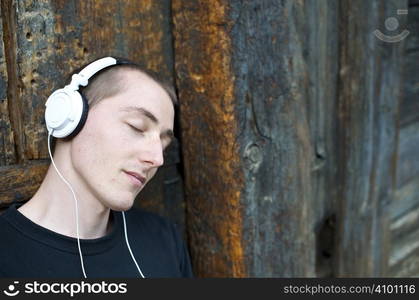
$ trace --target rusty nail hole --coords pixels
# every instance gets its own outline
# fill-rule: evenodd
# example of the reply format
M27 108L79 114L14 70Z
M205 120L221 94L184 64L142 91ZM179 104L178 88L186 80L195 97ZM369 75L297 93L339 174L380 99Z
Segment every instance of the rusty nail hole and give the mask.
M33 79L29 82L31 82L31 84L35 84L35 80Z
M26 35L26 37L29 41L32 37L32 36L31 32L27 32Z
M88 49L87 48L83 48L83 51L85 54L88 53Z

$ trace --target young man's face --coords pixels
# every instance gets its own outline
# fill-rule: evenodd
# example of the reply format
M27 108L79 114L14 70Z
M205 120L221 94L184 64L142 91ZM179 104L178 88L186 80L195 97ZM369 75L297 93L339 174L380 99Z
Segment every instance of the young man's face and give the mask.
M136 196L148 181L153 177L157 170L163 163L163 151L170 142L170 136L173 131L174 115L174 110L172 102L166 91L155 82L138 71L124 70L124 86L119 94L102 100L90 109L86 123L83 129L71 142L71 153L72 165L80 181L82 187L94 195L105 206L115 210L125 210L131 207Z

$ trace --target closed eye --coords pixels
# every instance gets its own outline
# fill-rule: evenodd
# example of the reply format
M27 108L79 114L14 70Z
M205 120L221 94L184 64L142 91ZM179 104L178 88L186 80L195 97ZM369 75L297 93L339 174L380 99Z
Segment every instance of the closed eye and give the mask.
M134 126L130 124L128 124L131 129L135 131L141 133L145 133L143 132L145 131L140 128Z

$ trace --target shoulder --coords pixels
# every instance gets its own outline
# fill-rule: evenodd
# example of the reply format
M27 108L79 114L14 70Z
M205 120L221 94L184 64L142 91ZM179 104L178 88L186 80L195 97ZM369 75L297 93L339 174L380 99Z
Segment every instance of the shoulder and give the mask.
M25 249L24 237L14 221L12 212L11 212L10 207L8 210L4 211L0 214L0 235L1 239L0 248L0 277L3 276L3 272L6 268L3 266L9 263L9 261L14 261L15 259L14 255L20 251L20 250Z
M148 252L153 259L149 260L159 262L158 266L153 266L155 269L155 277L193 277L193 274L188 251L184 240L177 224L165 217L141 209L134 207L126 212L127 225L129 229L136 228L135 238L143 248L141 250L146 256Z
M155 234L164 234L177 235L177 225L172 221L167 218L152 212L146 211L140 208L136 207L132 207L131 209L125 212L126 219L128 227L134 227L140 230L145 230L150 233Z
M144 210L140 208L136 207L133 206L132 208L125 212L126 217L130 219L132 221L136 223L149 224L162 226L166 226L170 223L173 223L167 218L159 215L155 213Z
M11 234L16 234L16 228L11 208L8 208L8 209L0 213L0 235L4 242L4 238L8 237Z
M148 241L149 245L155 245L154 249L167 249L164 251L170 251L174 255L178 257L181 255L183 242L184 242L181 234L176 224L167 218L159 215L133 206L131 209L125 212L128 231L134 232L137 239Z

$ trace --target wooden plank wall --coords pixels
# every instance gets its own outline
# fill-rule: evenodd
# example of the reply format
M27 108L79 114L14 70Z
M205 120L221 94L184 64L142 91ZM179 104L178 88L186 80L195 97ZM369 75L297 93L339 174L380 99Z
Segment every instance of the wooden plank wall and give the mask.
M176 76L182 104L182 133L189 229L194 265L203 276L330 276L385 276L388 272L390 237L389 213L395 190L398 141L399 103L402 95L403 43L389 45L371 34L376 29L382 29L386 18L407 7L407 1L302 1L283 1L241 2L219 1L209 4L204 1L189 3L174 1L173 10L175 30Z
M148 1L4 0L1 5L0 74L0 207L28 199L38 186L48 165L45 131L42 118L45 99L52 90L61 86L71 70L95 58L108 54L130 57L174 83L180 99L175 131L178 138L167 155L165 164L138 198L135 204L171 218L185 228L195 274L201 277L306 277L419 276L419 109L418 105L419 1L395 0L342 0L184 1L180 0ZM371 33L376 29L384 30L385 19L396 15L397 9L408 9L408 15L398 16L401 29L408 27L410 34L403 42L390 44L379 40Z

